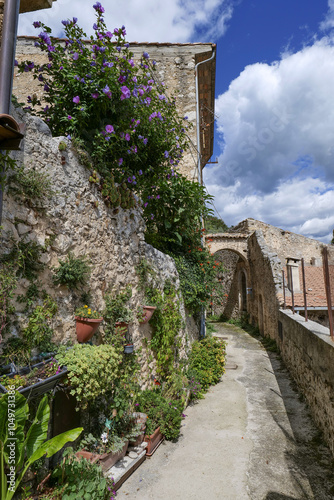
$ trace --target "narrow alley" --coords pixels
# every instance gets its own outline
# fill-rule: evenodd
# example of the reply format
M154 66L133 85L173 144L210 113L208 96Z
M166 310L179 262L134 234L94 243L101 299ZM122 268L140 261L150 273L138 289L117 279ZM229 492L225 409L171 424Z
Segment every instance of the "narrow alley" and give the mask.
M204 399L186 409L186 415L179 440L175 443L164 441L151 458L146 460L118 490L117 500L193 500L197 499L212 500L334 500L334 476L333 459L328 448L323 444L320 434L311 419L306 405L276 353L267 352L259 341L241 329L232 325L218 324L216 336L225 337L227 344L227 356L226 371L220 383L210 389Z

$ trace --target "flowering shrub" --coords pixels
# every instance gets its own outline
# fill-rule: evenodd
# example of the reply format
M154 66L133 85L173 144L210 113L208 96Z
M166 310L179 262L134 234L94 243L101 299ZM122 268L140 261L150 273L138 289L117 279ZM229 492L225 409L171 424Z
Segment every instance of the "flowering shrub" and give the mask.
M82 318L96 319L100 319L102 318L102 314L99 311L93 310L89 307L86 305L76 309L75 314L75 316Z
M124 183L131 189L143 194L143 199L147 200L160 177L167 179L175 175L174 170L187 146L186 121L178 117L174 98L168 99L164 84L157 81L154 75L155 63L145 51L139 63L134 61L133 56L125 39L125 26L109 31L103 18L104 8L97 2L94 6L97 18L94 24L94 34L90 38L90 43L86 43L87 36L78 25L76 18L62 21L67 41L59 43L52 38L51 29L41 22L35 22L34 26L40 30L36 44L48 57L49 63L39 66L30 61L20 64L19 71L32 71L45 92L44 107L40 109L41 102L28 96L29 107L46 120L54 134L79 138L92 156L96 170L104 176L112 172L116 183Z
M175 96L168 97L164 83L158 81L155 70L156 64L145 51L139 61L135 61L125 37L125 26L109 32L103 17L104 9L98 1L93 7L96 14L96 21L93 26L94 34L87 41L87 36L78 25L77 18L62 21L66 40L60 41L51 37L51 29L41 22L34 22L34 27L40 31L36 44L48 58L48 63L40 66L29 60L18 65L21 72L31 71L45 92L43 103L28 96L29 109L46 120L54 134L66 136L76 144L88 152L92 161L92 171L89 181L97 185L106 204L115 210L120 206L125 209L132 209L136 204L139 196L142 201L143 213L147 226L146 241L160 250L178 255L187 255L188 249L201 246L200 239L194 230L201 228L201 219L211 213L207 206L212 199L198 183L190 181L176 171L188 144L188 120L177 115ZM199 297L190 300L193 309L210 300L210 295L205 289L211 275L204 279L203 271L209 270L205 264L202 271L196 259L190 259L202 286L196 286L195 295L199 292Z

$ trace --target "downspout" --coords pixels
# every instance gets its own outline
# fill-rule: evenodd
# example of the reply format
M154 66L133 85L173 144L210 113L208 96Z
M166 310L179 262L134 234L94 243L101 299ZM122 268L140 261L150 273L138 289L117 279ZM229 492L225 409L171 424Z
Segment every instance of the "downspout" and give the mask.
M0 62L0 114L9 114L10 109L14 70L15 54L17 34L18 23L20 4L20 0L5 0L4 8L2 32L1 39ZM2 216L3 194L0 184L0 226L1 224ZM4 172L0 172L0 176L2 176ZM0 154L4 154L3 150Z
M197 163L198 177L198 181L201 185L203 184L201 164L201 157L200 134L200 115L199 92L198 71L198 67L203 64L207 63L214 59L216 54L216 50L214 46L212 56L206 60L200 62L195 65L195 71L196 93L196 112L197 118L196 122L197 142ZM206 334L206 330L205 323L206 314L204 306L201 311L200 330L200 338L204 338ZM202 234L201 238L202 246L204 246L204 238ZM203 218L201 218L202 225L203 227Z

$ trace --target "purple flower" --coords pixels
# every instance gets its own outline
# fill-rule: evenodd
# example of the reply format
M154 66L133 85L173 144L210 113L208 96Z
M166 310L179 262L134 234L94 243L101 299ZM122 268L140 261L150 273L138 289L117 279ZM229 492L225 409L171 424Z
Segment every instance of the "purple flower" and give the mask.
M141 175L143 174L142 170L139 170L138 174Z
M158 195L157 194L156 199L160 199L160 195Z
M112 94L108 85L107 84L103 90L103 93L109 98L111 98Z
M147 144L148 140L147 138L144 138L143 142L145 146Z
M96 30L98 30L98 27L96 23L93 24L93 29Z
M165 158L168 158L169 156L169 152L166 150L164 153Z
M46 83L44 86L44 91L48 92L49 91L49 87Z
M80 55L76 52L75 52L72 57L74 61L75 60L78 60L79 56Z
M126 86L122 86L121 89L122 94L121 96L121 100L123 100L129 98L130 98L131 94L130 89Z
M107 36L105 37L112 38L113 34L109 31L107 31L105 35Z
M111 125L106 125L105 129L108 134L114 133L114 127Z
M121 165L123 162L123 158L121 158L118 160L118 164Z
M76 24L78 20L79 19L75 17L74 16L72 21L74 25L75 24Z
M130 134L128 133L125 134L125 139L126 141L130 141Z
M70 115L68 115L68 120L71 120L72 118L72 116Z
M102 6L100 2L95 2L97 3L93 5L93 7L97 12L101 13L101 14L105 12L105 10Z
M68 20L62 20L61 23L65 26L69 25L70 23L70 21Z
M42 32L39 34L39 38L40 38L48 45L52 44L51 43L51 42L50 38L46 32Z
M35 21L34 23L33 21L33 25L36 29L37 28L41 27L41 22L37 21Z
M121 46L117 46L116 49L119 53L121 50Z
M132 183L132 178L130 177L128 177L127 181L129 182L127 183Z
M99 95L99 93L97 92L95 92L91 94L91 97L94 99L98 99Z
M154 218L154 214L151 214L151 220L155 219Z
M148 204L148 202L145 202L144 204L144 208L146 208Z
M147 59L149 58L149 54L146 52L144 52L143 55L144 58Z
M80 100L80 97L79 96L75 96L73 99L73 102L77 104L79 104Z

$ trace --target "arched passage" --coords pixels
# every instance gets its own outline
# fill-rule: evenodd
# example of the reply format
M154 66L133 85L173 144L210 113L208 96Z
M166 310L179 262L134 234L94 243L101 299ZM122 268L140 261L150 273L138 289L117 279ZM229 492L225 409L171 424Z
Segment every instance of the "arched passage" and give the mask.
M216 260L222 263L223 271L220 277L222 279L223 287L223 296L220 301L220 303L214 306L213 314L217 315L221 315L227 318L237 318L243 313L247 312L247 288L249 280L248 276L249 272L248 263L244 256L240 252L230 249L221 249L214 253Z

